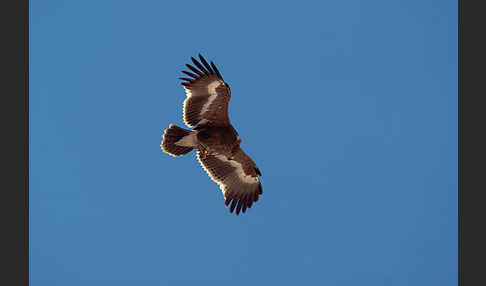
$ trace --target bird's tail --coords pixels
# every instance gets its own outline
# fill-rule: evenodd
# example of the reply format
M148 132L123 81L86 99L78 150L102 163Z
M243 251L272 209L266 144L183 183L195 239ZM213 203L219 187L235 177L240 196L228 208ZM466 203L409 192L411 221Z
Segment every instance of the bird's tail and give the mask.
M161 149L166 153L172 156L180 156L185 154L189 152L195 148L197 144L197 131L188 130L177 126L173 124L169 124L169 128L165 129L164 133L162 136Z

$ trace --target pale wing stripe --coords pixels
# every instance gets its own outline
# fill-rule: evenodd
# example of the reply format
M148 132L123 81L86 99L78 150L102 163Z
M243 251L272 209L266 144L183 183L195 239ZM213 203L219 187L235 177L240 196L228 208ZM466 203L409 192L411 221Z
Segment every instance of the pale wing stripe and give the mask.
M258 178L248 175L245 174L242 164L234 160L228 160L226 156L218 154L216 154L215 157L222 161L229 163L232 166L236 168L236 173L241 181L248 184L253 184L258 182Z
M215 89L221 85L221 82L219 81L215 81L210 84L209 84L207 89L210 96L209 96L207 101L203 106L202 110L200 114L201 117L208 111L211 105L217 97L218 95Z

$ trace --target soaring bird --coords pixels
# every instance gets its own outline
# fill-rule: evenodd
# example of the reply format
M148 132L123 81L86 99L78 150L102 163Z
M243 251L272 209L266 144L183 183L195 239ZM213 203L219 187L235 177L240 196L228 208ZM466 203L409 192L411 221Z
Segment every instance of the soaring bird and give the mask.
M195 66L189 64L185 66L191 71L181 71L189 77L181 77L181 85L185 88L186 96L183 105L183 116L184 122L191 130L182 128L172 124L163 132L161 146L164 152L175 157L184 155L196 149L198 160L213 181L219 185L225 199L225 204L229 209L230 213L245 213L259 197L262 193L262 186L260 180L261 173L255 162L239 147L242 141L235 128L231 125L228 114L228 106L231 96L231 90L212 60L210 64L199 54L200 62L191 56L192 62Z

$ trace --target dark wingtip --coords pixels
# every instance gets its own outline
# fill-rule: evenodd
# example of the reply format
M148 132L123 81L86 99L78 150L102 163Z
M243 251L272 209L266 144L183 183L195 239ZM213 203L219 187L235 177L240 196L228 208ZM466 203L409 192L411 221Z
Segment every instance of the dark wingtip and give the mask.
M182 70L184 71L180 71L183 73L189 76L195 78L193 79L197 79L199 78L198 75L194 74L190 72L186 71Z
M232 200L231 197L228 197L225 201L225 206L227 207L231 201Z
M198 53L198 56L200 60L200 63L195 57L191 56L190 58L195 67L189 64L185 64L186 67L196 74L191 73L186 71L181 71L184 73L190 76L195 78L193 79L198 79L199 77L203 77L206 75L210 75L215 74L219 79L223 80L221 73L219 71L212 60L209 64L206 60L201 54L202 53ZM228 87L229 89L229 84Z
M214 74L214 72L211 68L211 67L200 53L199 56L200 60L202 63L206 68L209 72L210 74Z
M238 200L234 198L231 204L230 209L230 213L234 213L233 212L236 206L237 201Z
M191 79L183 77L179 77L180 80L183 80L189 82L193 81L193 79Z
M246 197L245 195L244 202L242 209L242 213L245 213L247 209L249 202L249 195L247 195Z
M205 74L208 75L210 74L194 57L191 57L192 62Z
M223 79L219 71L213 62L212 60L211 62L211 66L216 74L220 79Z
M262 176L262 175L258 167L255 167L255 171L257 175Z
M197 74L202 77L203 76L205 75L200 71L196 69L196 68L189 64L186 64L186 68L187 67L191 70Z
M238 204L238 205L236 209L236 215L240 215L239 214L241 210L243 205L243 201L242 198L240 198Z

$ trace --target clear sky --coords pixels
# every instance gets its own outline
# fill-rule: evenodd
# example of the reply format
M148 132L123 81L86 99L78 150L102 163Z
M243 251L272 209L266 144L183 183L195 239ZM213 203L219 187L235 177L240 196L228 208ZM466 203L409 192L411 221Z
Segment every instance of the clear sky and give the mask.
M57 1L30 1L30 285L311 285L457 285L457 1L426 0L336 1ZM262 170L263 196L245 215L228 214L219 186L210 180L193 153L181 158L172 158L160 150L161 135L171 122L183 127L182 104L186 96L178 78L185 64L199 52L217 65L225 80L231 85L230 119L242 138L242 147Z

